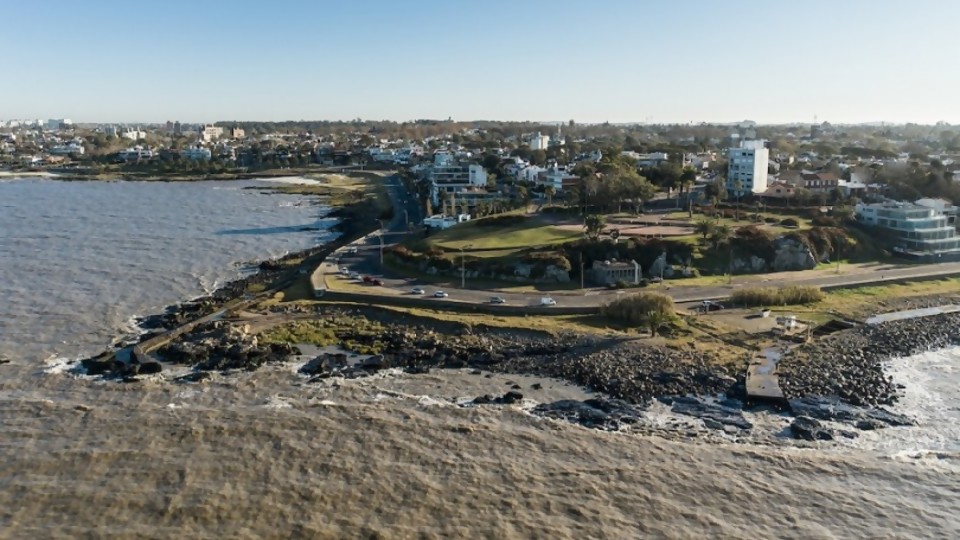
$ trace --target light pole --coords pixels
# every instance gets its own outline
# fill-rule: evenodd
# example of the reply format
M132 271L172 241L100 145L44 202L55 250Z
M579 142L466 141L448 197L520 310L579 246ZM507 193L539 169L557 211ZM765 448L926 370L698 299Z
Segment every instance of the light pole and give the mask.
M579 254L579 260L581 284L581 290L585 289L585 276L583 259L583 255L582 250Z
M383 234L384 236L383 224L383 220L378 220L380 224L380 229L378 235L380 245L379 246L379 257L381 272L383 268L383 261L384 241Z
M460 247L461 263L461 289L465 289L465 259L464 250L472 247L472 244L468 244Z

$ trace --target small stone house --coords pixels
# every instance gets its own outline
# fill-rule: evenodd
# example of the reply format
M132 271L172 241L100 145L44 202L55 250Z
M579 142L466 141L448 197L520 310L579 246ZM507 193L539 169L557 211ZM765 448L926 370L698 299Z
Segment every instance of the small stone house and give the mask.
M609 260L605 261L595 261L590 269L591 279L596 283L602 285L611 285L621 281L633 284L639 284L642 274L640 265L634 261L624 261Z

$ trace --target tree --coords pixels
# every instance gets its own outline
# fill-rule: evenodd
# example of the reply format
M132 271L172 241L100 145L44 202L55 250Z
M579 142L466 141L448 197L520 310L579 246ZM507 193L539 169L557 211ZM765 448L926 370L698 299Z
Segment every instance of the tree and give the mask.
M851 221L854 219L855 213L854 209L850 206L846 205L838 205L833 208L832 212L835 218L842 223Z
M697 176L696 170L691 167L685 167L682 171L678 179L678 185L682 194L685 188L689 194L689 188L695 183Z
M651 337L656 337L660 328L664 325L670 322L671 317L665 311L654 310L647 313L646 318L647 325L650 331Z
M499 167L501 162L501 158L494 154L486 154L481 161L481 165L489 172L493 172L497 171Z
M605 219L603 215L593 214L586 217L584 225L585 232L588 237L594 240L598 239L605 225Z
M530 155L530 159L531 163L541 166L546 164L547 155L546 157L546 151L539 149L533 151Z
M544 189L544 194L547 198L547 206L552 205L552 199L555 193L555 188L551 185L547 185Z
M702 219L695 223L694 229L697 234L701 234L704 240L713 233L717 225L713 221L706 219Z
M715 197L717 201L725 200L727 196L727 190L723 178L718 176L715 180L706 186L705 191L706 198L713 200Z
M713 243L715 248L720 248L718 247L729 242L732 237L732 228L727 224L721 223L715 225L710 235L712 243Z

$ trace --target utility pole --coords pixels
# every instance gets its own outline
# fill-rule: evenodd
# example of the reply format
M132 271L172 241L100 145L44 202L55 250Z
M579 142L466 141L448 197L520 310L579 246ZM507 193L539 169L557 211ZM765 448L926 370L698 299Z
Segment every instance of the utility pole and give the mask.
M380 228L378 236L380 244L379 247L379 254L380 268L382 273L383 267L383 262L384 240L383 236L384 232L383 227L383 220L378 220L380 224Z
M460 247L461 261L461 289L465 289L465 259L464 250L473 246L470 244L468 244Z
M585 289L585 276L583 259L583 255L582 250L579 254L579 258L581 285L581 290Z

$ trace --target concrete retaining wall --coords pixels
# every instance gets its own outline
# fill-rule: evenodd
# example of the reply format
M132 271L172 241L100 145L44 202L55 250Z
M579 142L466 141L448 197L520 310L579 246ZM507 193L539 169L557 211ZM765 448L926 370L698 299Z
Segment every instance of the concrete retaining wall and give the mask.
M399 307L452 311L467 313L481 313L507 315L581 315L598 314L600 308L593 306L536 306L500 305L442 300L412 296L384 296L332 291L328 291L319 299L324 301L339 302L346 302L370 305L383 305Z

